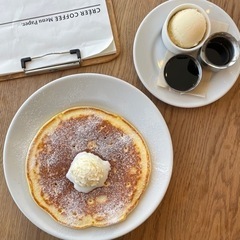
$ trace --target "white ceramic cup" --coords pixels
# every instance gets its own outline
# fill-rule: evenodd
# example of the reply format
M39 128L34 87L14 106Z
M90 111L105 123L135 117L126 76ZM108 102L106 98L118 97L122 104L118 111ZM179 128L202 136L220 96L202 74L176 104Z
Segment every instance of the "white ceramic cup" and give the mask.
M162 39L165 46L169 51L175 54L186 53L184 54L190 53L197 50L204 44L205 40L209 37L211 29L211 25L209 17L205 10L199 6L195 4L185 3L187 4L183 4L179 5L172 10L168 15L163 25L162 30ZM168 31L168 25L170 20L173 16L173 15L182 10L184 10L185 9L196 9L205 17L207 25L206 31L204 36L202 40L195 46L191 48L182 48L173 43L173 42L170 37Z

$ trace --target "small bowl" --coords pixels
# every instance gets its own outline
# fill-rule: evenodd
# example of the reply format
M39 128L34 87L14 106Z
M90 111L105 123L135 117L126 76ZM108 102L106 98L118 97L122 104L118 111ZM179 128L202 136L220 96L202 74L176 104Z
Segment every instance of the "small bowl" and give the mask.
M240 41L237 41L235 37L230 34L226 32L217 32L209 37L205 42L199 52L197 57L201 65L209 70L216 72L227 68L235 64L237 61L240 55Z
M205 40L209 37L211 29L211 25L209 17L205 10L200 7L200 6L193 4L181 4L173 9L168 15L163 25L162 30L162 39L165 46L169 51L175 54L185 53L187 54L199 49L204 44ZM196 46L189 48L183 48L176 45L171 39L168 32L168 25L172 17L178 12L185 9L197 9L198 13L199 12L205 17L207 26L206 25L206 30L204 36L201 40Z
M177 54L168 60L164 68L164 76L166 83L170 89L171 89L177 92L182 93L188 92L196 88L200 82L202 78L202 68L198 60L189 55L185 54Z

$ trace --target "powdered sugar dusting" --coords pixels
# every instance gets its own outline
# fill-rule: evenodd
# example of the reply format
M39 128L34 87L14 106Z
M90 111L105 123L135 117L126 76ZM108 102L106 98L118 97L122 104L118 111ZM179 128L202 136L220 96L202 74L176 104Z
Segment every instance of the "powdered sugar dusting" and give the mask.
M93 114L69 119L60 122L56 129L50 134L44 136L41 150L38 155L38 160L40 163L40 178L39 183L41 186L42 195L46 195L49 197L45 201L50 205L54 205L66 218L68 223L73 224L81 219L81 217L88 215L97 221L103 219L110 224L118 221L124 214L125 207L131 202L134 192L134 186L136 185L141 168L139 165L139 157L134 145L132 136L126 134L121 130L111 124L107 121ZM79 192L75 190L72 183L66 178L66 174L74 157L79 153L84 151L91 152L105 160L109 161L111 168L108 178L104 187L97 188L87 194ZM99 196L104 196L104 202L97 201ZM130 170L134 168L136 174L129 174Z

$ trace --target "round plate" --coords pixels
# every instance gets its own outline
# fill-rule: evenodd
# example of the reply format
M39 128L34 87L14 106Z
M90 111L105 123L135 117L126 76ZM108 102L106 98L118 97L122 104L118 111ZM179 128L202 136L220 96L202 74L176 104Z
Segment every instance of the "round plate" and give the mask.
M104 75L96 74L80 74L66 77L56 80L42 87L26 100L26 101L20 108L13 119L8 130L4 146L4 154L3 159L5 178L10 192L14 200L20 209L29 220L44 231L56 237L63 239L75 240L79 239L90 240L110 239L118 237L127 233L141 224L150 216L160 203L166 191L171 177L173 160L173 154L171 138L166 124L162 116L156 107L141 91L129 84L119 79ZM100 108L122 116L136 127L143 136L149 146L152 162L152 169L150 182L136 209L129 215L125 221L108 227L98 228L93 227L81 230L72 229L59 224L54 220L34 202L30 194L25 174L25 160L30 143L40 127L54 115L64 110L76 106L92 106Z
M185 108L198 107L209 104L217 100L227 93L234 84L238 77L240 72L240 58L235 65L225 70L213 74L209 84L205 98L198 97L190 95L181 95L173 91L157 86L157 80L159 77L159 72L158 63L165 58L164 57L167 51L161 39L161 30L164 22L169 12L178 5L187 2L184 0L174 0L165 2L154 9L147 15L140 25L135 37L133 51L134 64L138 75L145 87L156 97L162 101L171 105ZM238 39L240 38L240 34L238 29L233 21L226 12L209 1L201 0L188 0L188 3L196 4L204 8L209 15L211 21L216 21L223 22L229 25L228 33L230 33Z

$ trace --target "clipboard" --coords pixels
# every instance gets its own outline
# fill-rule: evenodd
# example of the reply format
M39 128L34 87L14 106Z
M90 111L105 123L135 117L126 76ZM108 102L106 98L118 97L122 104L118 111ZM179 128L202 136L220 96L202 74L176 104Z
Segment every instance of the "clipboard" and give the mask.
M33 57L26 57L19 60L23 70L22 72L12 73L8 74L0 75L0 82L2 81L21 78L24 77L46 73L75 68L79 68L92 65L105 63L110 61L116 58L120 53L120 43L118 33L116 20L113 7L112 0L105 0L110 21L112 32L116 50L115 52L108 55L100 56L92 58L86 59L81 59L81 49L71 49L64 51L66 52L47 53L41 56ZM28 62L36 58L41 58L51 54L72 54L76 55L76 60L65 64L64 62L60 64L54 65L48 65L41 68L28 71L27 66Z

